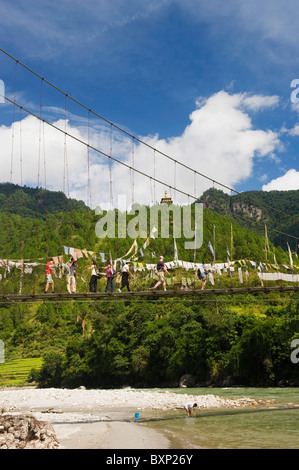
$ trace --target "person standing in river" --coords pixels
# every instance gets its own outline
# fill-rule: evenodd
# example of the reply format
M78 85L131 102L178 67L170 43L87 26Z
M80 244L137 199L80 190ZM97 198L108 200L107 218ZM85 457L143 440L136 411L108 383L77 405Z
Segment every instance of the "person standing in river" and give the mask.
M189 417L193 416L192 415L192 409L193 411L193 415L195 418L196 414L197 403L187 403L184 405L184 409L186 410L188 418Z

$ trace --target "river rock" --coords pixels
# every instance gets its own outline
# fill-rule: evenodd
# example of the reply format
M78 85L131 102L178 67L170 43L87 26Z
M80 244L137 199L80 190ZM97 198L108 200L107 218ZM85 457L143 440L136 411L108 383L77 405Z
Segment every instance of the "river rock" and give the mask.
M0 449L54 449L60 447L51 423L38 420L30 414L2 414L0 417Z
M190 374L184 374L180 379L179 383L179 387L183 388L188 387L194 387L196 380L194 376Z
M223 380L222 385L222 387L230 387L234 385L234 378L232 376L228 376Z

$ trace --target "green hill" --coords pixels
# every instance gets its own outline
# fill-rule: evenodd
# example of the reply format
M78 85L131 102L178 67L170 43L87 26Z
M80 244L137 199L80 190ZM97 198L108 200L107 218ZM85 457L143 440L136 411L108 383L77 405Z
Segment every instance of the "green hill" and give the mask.
M52 191L41 188L34 188L7 183L0 183L0 212L22 215L25 217L40 218L44 219L50 214L56 214L60 212L67 212L72 210L76 210L80 212L88 212L89 210L83 201L67 198L62 191Z
M231 196L220 190L212 188L204 193L198 200L204 203L205 207L224 215L231 217L241 225L261 235L264 234L264 226L267 225L268 232L268 236L275 246L280 246L284 249L287 249L287 242L294 251L296 248L296 240L277 232L281 232L298 237L299 235L299 190L281 191L250 191Z
M124 256L130 248L133 242L129 237L123 238L97 238L95 231L96 223L101 218L92 211L87 212L75 210L68 212L60 212L47 215L46 219L23 216L16 214L9 214L0 211L0 223L5 229L0 232L0 258L36 260L47 257L58 256L64 253L64 246L92 251L98 255L103 251L107 256L110 251L113 259ZM236 220L228 215L223 215L209 209L205 209L203 220L203 242L201 247L196 250L195 261L200 262L211 262L213 258L208 246L209 240L213 245L215 240L216 261L223 262L227 261L227 248L232 249L231 259L249 258L259 262L268 261L272 263L274 250L278 264L288 263L288 257L287 253L270 242L270 252L266 257L264 236L239 224ZM169 238L150 238L148 249L136 252L136 260L147 263L155 262L161 254L168 261L174 260L173 220L170 212L170 229ZM181 238L176 239L179 259L194 262L194 250L184 248L187 238L182 234ZM138 237L137 243L140 250L146 239ZM136 216L126 214L127 224ZM149 225L149 208L147 208Z

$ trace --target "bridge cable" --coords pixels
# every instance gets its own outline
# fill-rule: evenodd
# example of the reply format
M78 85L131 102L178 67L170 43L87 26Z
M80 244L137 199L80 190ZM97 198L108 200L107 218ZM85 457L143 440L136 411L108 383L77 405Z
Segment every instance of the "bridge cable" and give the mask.
M119 131L132 138L136 141L150 148L166 158L175 161L175 159L169 155L155 148L146 142L138 138L115 124L94 111L90 109L91 113ZM66 96L75 103L89 111L89 108L82 103L76 99L70 96L55 85L49 81L43 78L36 72L15 58L7 52L0 47L0 51L19 64L31 73L36 76L43 79L43 81L60 93ZM243 195L243 193L236 190L224 184L214 180L214 179L195 170L182 162L177 161L179 165L190 171L194 171L199 175L204 178L212 182L214 187L214 183L228 190L233 192L238 195ZM247 200L253 201L276 212L291 218L297 220L297 218L289 214L281 212L281 211L270 206L250 196L246 196Z
M91 146L91 149L100 154L111 160L121 164L127 168L132 170L136 172L149 179L153 178L146 173L136 168L134 168L130 165L112 156L107 154L100 150L95 147ZM55 125L56 124L51 123L45 119L42 120L51 127L59 131L59 132L66 133L67 136L76 141L84 145L87 145L87 143L81 139L68 132L64 131L60 128ZM182 194L195 200L197 200L197 197L188 193L187 192L177 188L173 188L173 186L166 183L156 178L155 177L155 181L164 186L168 186L169 188L173 189ZM37 114L18 104L9 99L8 97L4 96L4 97L8 102L13 103L18 107L23 109L24 111L40 120ZM284 234L282 235L287 235L293 239L297 239L297 237L293 235L282 232L276 229L271 227L270 230L274 232ZM264 226L263 225L256 222L256 225ZM215 183L215 180L212 181Z

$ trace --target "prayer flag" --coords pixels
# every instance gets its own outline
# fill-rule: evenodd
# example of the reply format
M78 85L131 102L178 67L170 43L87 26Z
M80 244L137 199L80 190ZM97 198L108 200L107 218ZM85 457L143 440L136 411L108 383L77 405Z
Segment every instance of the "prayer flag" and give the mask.
M208 246L213 256L213 257L215 261L215 254L211 243L209 240Z
M293 268L293 262L291 250L289 245L287 241L288 250L289 254L290 264L291 268Z
M176 263L178 260L178 252L175 238L174 241L174 258Z

